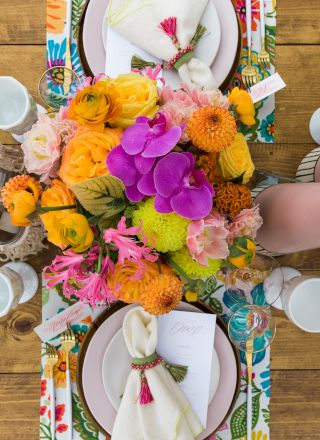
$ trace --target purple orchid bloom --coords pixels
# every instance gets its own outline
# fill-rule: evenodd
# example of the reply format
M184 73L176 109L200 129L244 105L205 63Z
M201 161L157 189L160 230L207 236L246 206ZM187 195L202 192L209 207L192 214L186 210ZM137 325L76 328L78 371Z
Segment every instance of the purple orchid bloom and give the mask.
M208 183L204 172L199 170L194 169L194 156L190 153L180 153L172 152L157 162L153 173L154 181L153 183L156 190L155 204L154 205L156 210L161 213L169 213L173 211L183 217L193 220L201 219L209 215L212 209L214 193L212 186Z
M112 150L108 155L106 165L111 174L121 179L126 187L126 192L128 199L134 202L138 202L146 196L154 195L156 192L154 185L152 187L154 168L158 158L162 157L171 151L178 142L181 136L183 128L178 126L174 126L168 130L166 128L166 118L164 114L158 113L156 117L152 119L145 117L138 117L134 125L125 130L121 139L121 144Z

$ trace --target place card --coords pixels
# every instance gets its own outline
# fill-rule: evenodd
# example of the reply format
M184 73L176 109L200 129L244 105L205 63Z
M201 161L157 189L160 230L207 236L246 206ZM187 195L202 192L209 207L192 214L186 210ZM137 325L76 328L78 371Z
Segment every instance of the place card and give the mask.
M79 302L64 310L63 312L59 313L50 319L44 322L38 326L33 329L43 342L47 342L51 339L57 336L67 329L67 323L71 323L70 324L78 322L92 315L92 310L89 305Z
M184 381L180 384L181 388L188 399L193 409L198 416L203 426L206 427L212 364L216 319L216 315L203 313L177 311L173 311L168 314L158 317L158 341L157 350L158 354L171 363L184 365L188 365L188 372Z
M249 92L254 104L277 92L286 86L285 82L284 82L279 73L275 73L255 85L251 87Z

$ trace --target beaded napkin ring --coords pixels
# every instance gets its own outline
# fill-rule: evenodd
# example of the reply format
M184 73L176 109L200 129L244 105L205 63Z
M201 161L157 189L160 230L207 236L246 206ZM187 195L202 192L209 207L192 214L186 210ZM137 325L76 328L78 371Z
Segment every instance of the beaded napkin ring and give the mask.
M140 392L137 399L141 405L144 405L150 403L154 400L150 389L148 383L145 373L146 370L154 368L161 364L166 368L176 382L178 383L182 382L185 378L189 367L180 365L168 363L155 352L151 355L143 358L132 358L131 369L140 371L140 379L141 385Z
M195 33L189 44L186 47L182 48L176 34L177 28L177 17L169 17L161 22L159 26L160 28L172 41L177 50L176 54L168 61L164 67L168 69L172 69L173 68L177 70L184 64L189 62L193 58L195 46L200 39L205 33L207 31L206 27L199 23ZM131 67L133 68L142 69L148 66L151 67L156 67L156 63L148 62L136 56L133 56L131 62Z

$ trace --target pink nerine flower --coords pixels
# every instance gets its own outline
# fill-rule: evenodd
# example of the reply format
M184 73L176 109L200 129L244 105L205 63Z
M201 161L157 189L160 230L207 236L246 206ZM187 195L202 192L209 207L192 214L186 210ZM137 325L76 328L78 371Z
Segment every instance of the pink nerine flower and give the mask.
M181 84L181 88L175 91L169 86L163 88L160 93L160 111L165 114L168 121L168 126L177 125L183 125L199 107L214 105L219 107L223 107L227 106L227 98L223 96L219 90L209 90L205 91L190 87L186 84ZM185 130L180 138L181 142L187 142L189 139Z
M98 273L85 274L82 276L78 276L76 281L81 285L80 289L76 290L74 294L83 302L89 304L94 307L101 305L109 305L111 302L116 300L111 290L107 284L107 279L108 275L113 273L114 265L112 261L109 257L105 257L102 261L101 271Z
M87 254L79 254L69 250L64 251L62 255L57 255L51 264L43 269L44 277L47 281L47 287L52 288L62 283L63 290L63 294L68 298L76 292L76 290L72 284L70 284L70 280L76 280L80 277L82 278L87 276L94 267L94 263L98 260L99 249L97 246L93 246Z
M149 66L147 66L142 70L135 68L131 69L132 72L140 74L142 76L144 76L156 81L158 80L162 82L162 84L165 84L165 82L164 78L160 76L161 77L157 76L161 73L162 69L162 66L158 64L153 68Z
M117 229L110 228L105 230L103 234L103 238L105 242L112 245L118 252L118 260L122 265L126 259L127 260L136 263L139 269L134 279L139 279L143 277L145 270L144 260L155 262L159 256L154 253L154 249L150 248L143 243L138 241L135 237L137 235L141 232L141 227L134 227L126 228L126 218L123 216L118 224Z
M256 237L258 229L262 226L263 220L259 213L259 209L256 205L256 207L249 209L245 209L241 211L238 215L234 217L233 221L229 224L229 228L228 243L232 243L235 238L243 236L248 236L254 239Z
M224 259L229 255L229 251L227 242L228 232L226 220L219 212L212 211L210 215L203 219L191 222L188 227L187 240L187 246L192 257L195 260L200 264L204 266L208 266L208 259Z

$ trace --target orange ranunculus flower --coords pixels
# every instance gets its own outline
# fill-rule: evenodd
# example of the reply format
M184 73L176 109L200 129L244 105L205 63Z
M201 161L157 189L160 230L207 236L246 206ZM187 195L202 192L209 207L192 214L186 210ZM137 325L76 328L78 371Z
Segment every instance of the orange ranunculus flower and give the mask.
M108 153L115 147L120 144L121 133L120 129L105 128L102 133L83 128L77 130L76 134L69 142L62 156L62 163L58 175L64 181L67 186L92 178L108 174L106 166L106 158Z
M62 248L71 247L71 250L78 253L84 252L86 250L91 246L94 239L94 235L88 221L84 215L77 213L73 213L65 217L60 219L55 222L54 227L56 231L55 233L60 235L61 242Z
M231 92L228 97L228 101L230 106L234 106L236 112L241 122L246 125L250 126L255 124L255 108L252 100L250 96L247 91L235 87Z
M33 178L27 175L18 175L9 180L4 186L1 192L2 199L4 207L7 209L10 215L12 223L17 226L28 226L32 223L28 216L33 213L36 209L37 202L40 196L41 190L41 185Z
M41 198L41 207L51 207L73 205L76 201L74 194L69 190L63 182L57 179L52 180L51 187L44 191ZM48 240L57 246L61 247L62 243L59 231L58 232L54 226L59 220L64 218L68 216L72 213L76 213L76 209L65 209L67 210L51 211L40 215L40 217L48 234Z
M68 114L68 118L77 121L79 125L86 125L98 131L103 131L105 123L114 121L120 114L122 106L120 96L115 86L110 81L100 80L96 84L85 87L77 93L71 102Z

